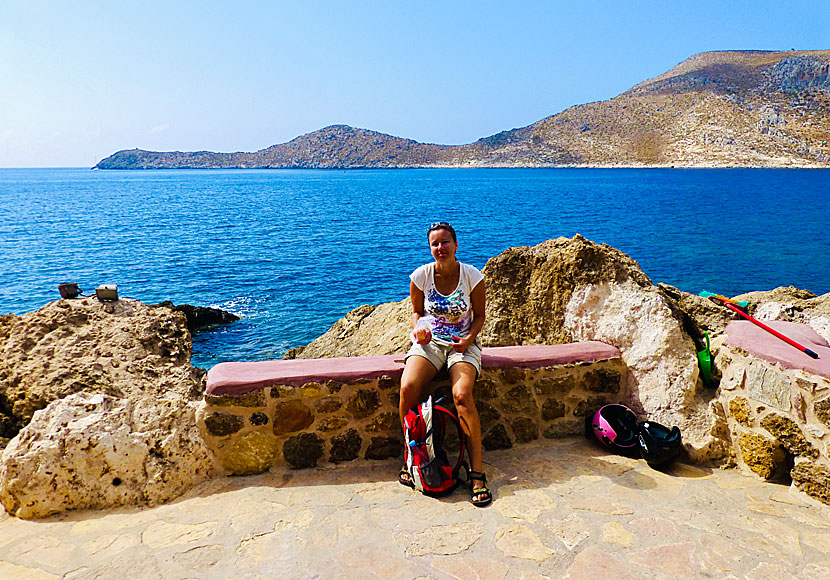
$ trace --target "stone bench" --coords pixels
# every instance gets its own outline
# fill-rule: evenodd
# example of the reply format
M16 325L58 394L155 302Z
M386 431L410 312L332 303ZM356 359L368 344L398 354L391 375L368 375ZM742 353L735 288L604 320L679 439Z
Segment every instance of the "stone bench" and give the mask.
M321 459L336 463L358 458L381 459L402 455L402 438L398 416L399 386L404 365L402 354L380 356L221 363L209 369L204 403L199 414L199 424L206 441L225 470L233 474L252 474L266 470L280 460L296 468L315 466ZM584 342L558 345L538 345L484 348L481 373L474 391L481 419L484 449L507 448L543 437L556 438L583 433L583 418L603 403L624 400L628 397L628 373L618 348L599 342ZM435 391L449 390L446 378L434 381Z

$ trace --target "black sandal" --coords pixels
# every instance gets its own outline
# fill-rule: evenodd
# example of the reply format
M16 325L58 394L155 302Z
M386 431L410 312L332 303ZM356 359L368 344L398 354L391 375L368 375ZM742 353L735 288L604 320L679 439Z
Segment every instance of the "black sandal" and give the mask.
M411 475L405 465L404 465L399 472L398 479L399 483L407 487L414 489L415 485Z
M484 507L488 505L492 502L492 495L487 484L486 474L482 472L470 471L469 470L468 475L471 487L471 503L477 507ZM483 482L482 487L473 487L473 480L479 480ZM474 499L477 495L479 499Z

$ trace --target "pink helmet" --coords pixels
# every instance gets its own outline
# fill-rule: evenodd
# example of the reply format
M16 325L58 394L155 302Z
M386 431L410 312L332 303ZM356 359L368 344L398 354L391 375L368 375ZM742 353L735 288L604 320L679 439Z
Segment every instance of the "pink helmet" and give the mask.
M598 440L606 447L620 453L629 453L637 450L637 419L633 411L621 404L609 404L602 407L595 413L591 422L592 431Z

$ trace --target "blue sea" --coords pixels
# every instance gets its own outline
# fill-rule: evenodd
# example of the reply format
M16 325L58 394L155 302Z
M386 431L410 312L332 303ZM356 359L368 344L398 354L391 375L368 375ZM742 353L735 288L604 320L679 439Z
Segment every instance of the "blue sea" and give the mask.
M431 259L424 231L433 220L452 221L459 235L458 258L479 267L507 248L579 233L596 242L611 245L634 257L654 282L665 282L694 293L706 290L731 295L790 284L820 294L830 292L830 170L688 169L548 169L278 170L93 171L86 169L0 169L0 313L24 314L59 298L57 284L74 280L88 294L101 284L118 284L119 295L153 303L164 300L226 309L243 317L236 323L195 335L193 363L203 367L230 360L279 359L287 349L305 344L326 331L338 318L359 305L402 300L408 293L408 273Z

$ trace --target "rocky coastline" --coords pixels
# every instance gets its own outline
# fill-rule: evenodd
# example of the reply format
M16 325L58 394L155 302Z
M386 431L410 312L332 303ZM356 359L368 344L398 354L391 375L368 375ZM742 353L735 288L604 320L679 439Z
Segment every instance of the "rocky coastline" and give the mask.
M654 285L634 259L613 248L579 237L554 239L532 247L514 247L490 259L484 269L488 287L487 323L481 336L485 346L556 344L578 341L602 341L621 350L631 396L624 401L642 417L682 428L687 461L703 465L739 468L767 480L792 480L797 489L830 504L830 378L762 361L724 341L730 312L706 299L663 284ZM211 452L196 421L203 404L204 371L190 366L191 335L185 314L167 305L151 306L127 298L108 304L85 298L55 301L25 316L0 316L0 446L0 500L9 513L29 519L80 507L102 508L123 505L152 505L169 501L203 480L228 473ZM408 299L398 303L361 306L348 313L320 338L287 354L287 358L318 358L402 353L408 344ZM830 341L830 294L819 296L792 287L745 294L749 312L760 319L802 323L821 341ZM704 346L704 332L710 336L715 364L713 386L702 384L696 355Z

